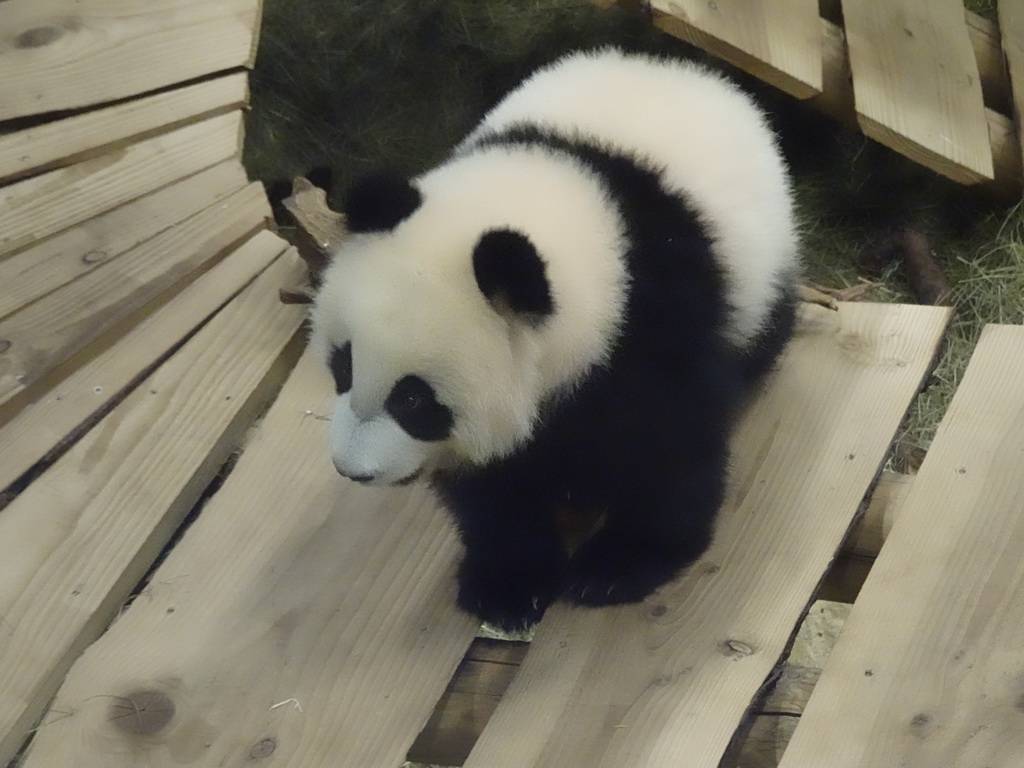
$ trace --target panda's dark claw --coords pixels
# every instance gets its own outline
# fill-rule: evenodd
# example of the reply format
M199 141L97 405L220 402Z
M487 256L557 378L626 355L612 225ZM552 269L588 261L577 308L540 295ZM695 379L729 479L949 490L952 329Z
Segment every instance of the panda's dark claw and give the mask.
M524 630L537 623L558 592L557 583L545 584L534 578L527 578L521 573L498 572L467 560L463 562L459 575L458 603L461 608L504 631L511 632Z

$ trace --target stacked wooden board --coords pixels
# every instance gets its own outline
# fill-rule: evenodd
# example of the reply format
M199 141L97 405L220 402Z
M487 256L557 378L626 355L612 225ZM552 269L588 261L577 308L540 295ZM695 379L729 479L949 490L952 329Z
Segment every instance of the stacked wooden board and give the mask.
M856 124L868 136L961 183L983 185L999 196L1019 196L1023 174L1020 120L1024 98L1024 13L1019 0L998 0L999 26L963 10L962 0L830 0L819 3L800 0L653 0L649 5L654 23L660 28L715 55L847 123ZM601 7L615 0L593 0Z
M0 348L0 657L0 765L6 765L27 740L74 658L108 626L284 379L303 313L277 302L277 287L297 278L296 260L281 239L267 230L269 207L261 185L248 183L240 158L247 67L254 57L260 9L259 0L91 0L9 0L0 4Z
M241 113L259 13L256 0L7 0L0 4L0 69L0 215L0 730L0 765L97 768L243 765L397 767L411 753L425 757L457 729L465 752L450 758L470 766L753 766L734 757L766 692L776 686L774 707L790 716L804 709L778 700L779 689L813 686L785 656L876 480L890 442L929 369L950 313L945 309L863 304L805 308L798 336L736 433L730 493L712 549L680 579L640 605L598 610L552 607L529 646L474 642L476 623L453 607L458 538L426 488L366 489L336 476L324 450L332 395L328 373L296 342L302 311L277 301L277 289L297 282L296 261L281 240L266 230L267 203L238 165ZM1020 620L1024 509L1016 481L1022 465L1024 328L989 328L918 478L874 507L847 547L880 554L782 760L785 766L1019 766L1023 664L1015 636ZM761 47L798 89L817 88L806 58L777 53L781 18L766 11Z

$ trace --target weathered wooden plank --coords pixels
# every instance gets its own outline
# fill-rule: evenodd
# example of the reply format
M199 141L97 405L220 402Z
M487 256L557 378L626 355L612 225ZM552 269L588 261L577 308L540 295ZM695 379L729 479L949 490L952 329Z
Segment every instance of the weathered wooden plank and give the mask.
M935 768L1018 768L1024 755L1024 678L1021 673L1020 629L1024 622L1024 487L1020 482L1024 461L1024 327L992 326L986 328L908 497L854 607L783 760L782 767L825 765L835 768L903 766Z
M792 632L848 528L859 503L879 467L891 439L932 358L949 314L945 309L886 305L846 304L836 314L814 306L806 310L813 323L796 337L769 387L745 417L735 437L732 487L711 550L676 582L641 604L596 611L555 605L542 622L523 665L466 763L467 767L544 767L717 766L742 716L785 649Z
M473 637L476 621L454 608L454 562L459 547L455 533L426 488L376 489L355 485L337 476L326 452L326 417L333 400L332 383L323 363L308 356L301 361L226 482L121 618L74 666L36 737L25 768L59 765L116 768L120 766L241 765L273 753L274 764L393 768L400 764ZM142 691L154 691L174 709L174 718L137 732L136 719L122 716L126 701L145 701Z
M91 154L98 154L105 148L128 141L168 126L177 125L245 106L248 94L246 74L239 73L138 99L0 136L0 182L80 160Z
M44 240L37 245L0 261L0 319L110 261L133 247L248 185L244 168L233 158L140 198Z
M233 252L201 278L193 282L167 303L126 332L118 342L58 382L34 402L26 406L0 429L0 488L7 487L57 446L67 447L83 424L117 398L243 287L286 248L287 244L268 231L262 231L246 246Z
M1019 0L999 0L998 9L1002 39L1002 48L1004 52L1012 88L1014 117L1017 129L1017 138L1021 151L1021 156L1024 157L1024 4Z
M653 0L651 7L674 18L673 34L699 46L801 99L810 97L822 91L822 64L821 29L817 0L720 0L710 3L705 0Z
M221 202L164 231L125 254L52 293L0 322L0 405L31 386L36 380L175 284L263 226L269 215L269 207L261 184L253 183Z
M992 153L977 64L971 47L961 0L844 0L843 7L858 119L864 134L961 183L973 183L994 178Z
M63 0L8 0L0 4L0 30L4 30L0 53L0 120L51 111L83 107L138 94L230 68L252 65L259 21L260 0L96 0L73 4Z
M69 167L49 172L0 189L0 256L30 245L34 242L175 181L230 158L238 153L243 118L240 111L212 118L145 141L112 151Z
M106 626L208 484L285 372L272 370L302 319L302 310L278 303L277 288L298 275L296 262L281 258L116 408L0 514L0 691L0 764L6 764L40 714L73 660ZM80 753L58 764L94 767L103 764ZM272 237L251 246L276 250L280 243ZM216 544L222 553L235 539L219 539ZM209 585L192 585L188 588L204 592ZM129 659L122 659L121 668L131 667Z

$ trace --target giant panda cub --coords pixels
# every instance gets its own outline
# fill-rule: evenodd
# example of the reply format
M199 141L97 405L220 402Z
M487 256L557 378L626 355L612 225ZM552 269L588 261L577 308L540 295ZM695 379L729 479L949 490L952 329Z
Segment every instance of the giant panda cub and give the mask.
M345 208L351 235L332 260L312 308L312 343L331 367L337 391L330 446L337 472L363 484L392 485L427 476L456 521L466 551L458 573L458 605L506 630L531 624L556 597L591 606L640 601L694 560L708 547L727 475L727 434L744 393L772 366L793 326L797 247L787 172L763 113L735 85L698 65L606 50L569 55L532 75L495 107L442 165L410 181L387 173L366 177L350 191ZM601 511L602 525L569 557L555 512L566 504Z

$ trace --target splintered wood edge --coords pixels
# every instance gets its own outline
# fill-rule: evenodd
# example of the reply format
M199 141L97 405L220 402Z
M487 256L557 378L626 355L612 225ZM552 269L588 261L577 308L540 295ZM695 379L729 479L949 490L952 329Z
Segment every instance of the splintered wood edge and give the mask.
M296 245L300 255L307 264L310 283L314 288L318 286L323 273L333 254L345 239L348 233L344 215L331 210L327 203L326 192L300 176L293 180L292 194L282 201L282 205L295 219L297 224ZM294 303L305 303L293 295ZM290 292L302 295L302 290Z

